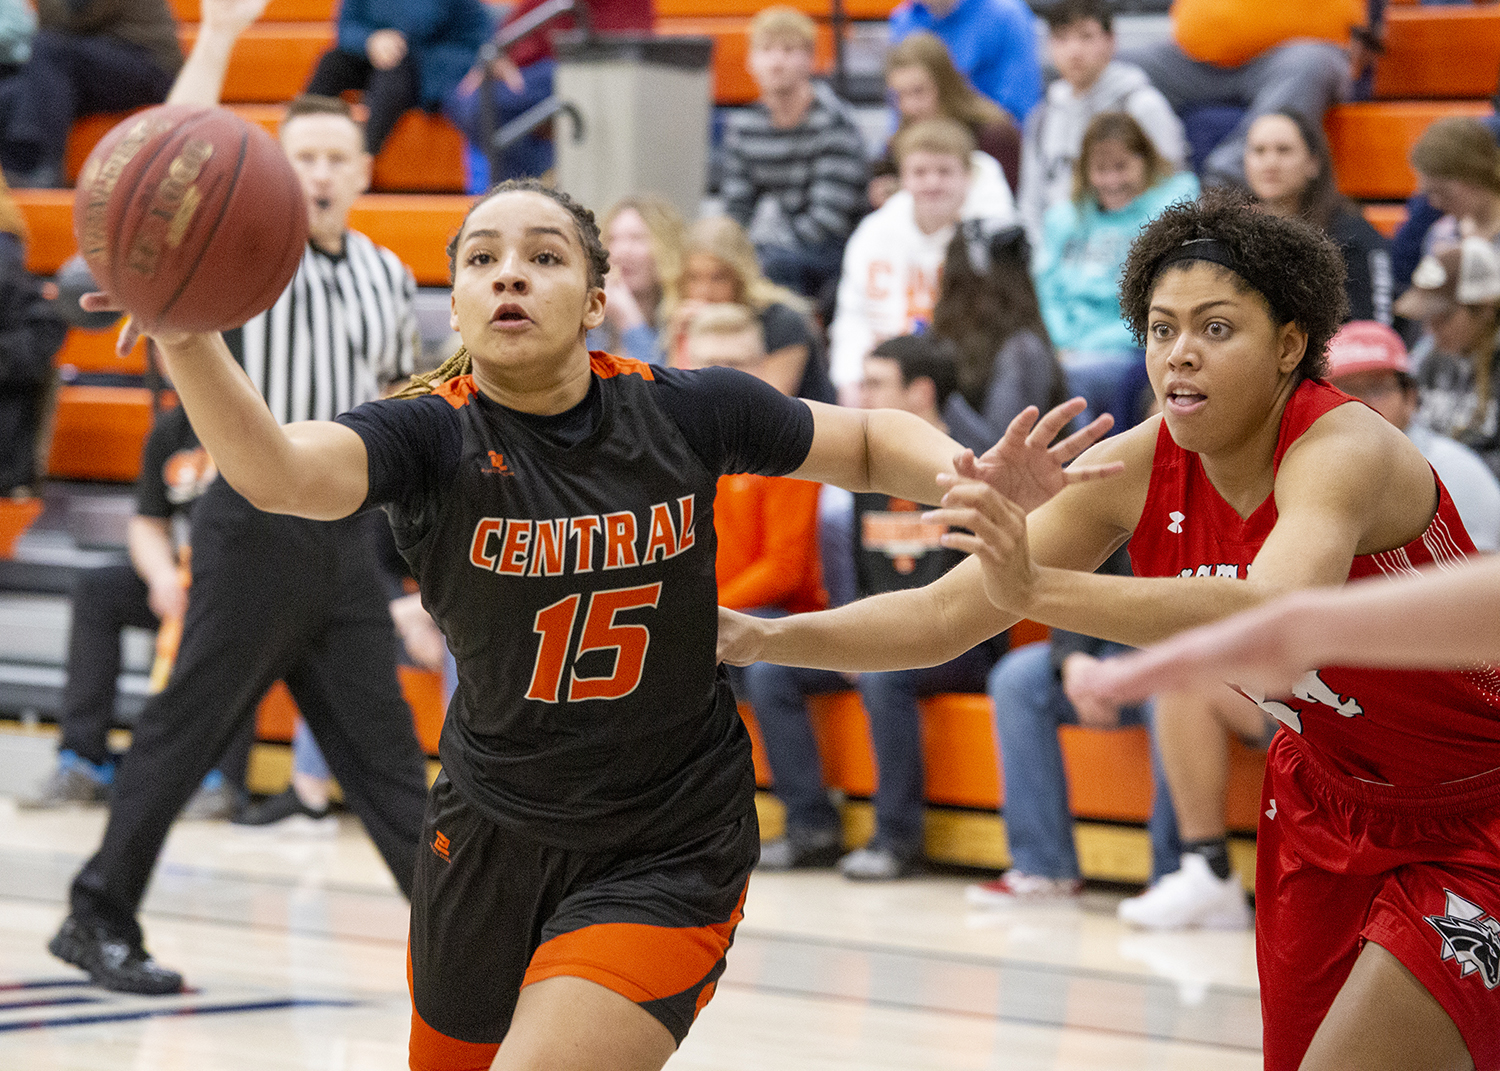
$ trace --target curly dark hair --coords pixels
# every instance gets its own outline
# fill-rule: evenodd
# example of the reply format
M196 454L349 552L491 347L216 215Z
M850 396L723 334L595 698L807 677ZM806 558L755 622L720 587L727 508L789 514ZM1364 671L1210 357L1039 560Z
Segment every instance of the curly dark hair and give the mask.
M1210 238L1222 244L1241 268L1231 273L1238 291L1259 293L1278 326L1295 322L1307 335L1307 349L1296 371L1296 381L1326 375L1328 342L1348 316L1344 261L1336 244L1305 220L1280 218L1257 209L1243 191L1213 189L1196 201L1172 205L1142 231L1127 256L1120 288L1122 314L1139 343L1146 345L1149 307L1163 261L1186 242Z
M446 249L450 267L450 283L456 273L456 255L459 242L469 218L477 208L497 195L513 192L530 192L540 194L553 200L573 217L576 232L588 265L588 283L590 287L602 288L609 269L609 257L593 212L573 199L565 192L546 185L534 178L508 180L493 186L481 197L472 204Z

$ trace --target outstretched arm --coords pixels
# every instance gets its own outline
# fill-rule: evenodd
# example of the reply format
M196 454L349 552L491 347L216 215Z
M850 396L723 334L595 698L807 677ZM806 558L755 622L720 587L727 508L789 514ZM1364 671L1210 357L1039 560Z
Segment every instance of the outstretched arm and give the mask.
M156 337L158 349L195 432L230 485L261 510L329 521L350 515L361 507L368 492L368 457L362 439L353 430L333 422L311 421L280 426L252 382L236 362L220 334L214 333Z
M809 402L815 421L813 444L803 465L791 475L856 491L873 490L925 504L938 503L944 491L938 475L968 474L983 469L986 478L1005 495L1029 509L1038 506L1070 484L1119 473L1123 466L1111 464L1066 468L1067 464L1108 431L1112 422L1106 415L1055 445L1051 442L1086 405L1083 399L1074 398L1039 418L1035 407L1028 408L1013 420L1001 440L979 459L919 417L895 410L852 409Z
M1474 560L1460 568L1422 573L1390 580L1367 580L1336 589L1299 592L1249 612L1180 635L1146 651L1093 666L1077 680L1077 686L1103 699L1132 704L1160 691L1207 690L1226 680L1270 695L1285 694L1307 670L1331 664L1393 668L1461 668L1500 661L1500 556Z
M218 105L229 62L237 39L263 12L270 0L201 0L201 21L193 48L178 75L166 100L167 104L192 104L210 107Z

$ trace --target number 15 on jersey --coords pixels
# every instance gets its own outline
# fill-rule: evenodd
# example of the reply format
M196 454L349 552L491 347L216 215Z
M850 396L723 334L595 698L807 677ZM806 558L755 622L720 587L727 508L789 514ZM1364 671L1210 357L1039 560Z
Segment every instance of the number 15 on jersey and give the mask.
M595 592L589 597L576 650L569 659L574 626L585 597L581 593L568 596L537 612L532 630L541 637L526 699L549 703L558 703L565 673L568 677L567 701L614 700L629 695L640 683L651 636L648 625L616 622L620 612L657 606L662 586L660 582L649 585ZM598 677L580 677L577 672L577 662L590 651L615 651L613 673Z

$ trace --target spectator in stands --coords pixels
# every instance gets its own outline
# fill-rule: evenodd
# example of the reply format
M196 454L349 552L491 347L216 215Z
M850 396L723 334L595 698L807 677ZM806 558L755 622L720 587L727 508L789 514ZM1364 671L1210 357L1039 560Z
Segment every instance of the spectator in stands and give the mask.
M1490 128L1477 118L1451 117L1431 124L1413 148L1410 159L1418 174L1419 187L1430 205L1444 214L1427 233L1423 243L1425 252L1473 233L1500 246L1500 148Z
M889 25L891 45L898 45L913 32L928 30L943 40L956 66L978 91L986 95L1022 123L1042 96L1043 84L1041 65L1036 46L1037 33L1034 14L1022 0L903 0L891 13Z
M65 185L63 171L67 136L75 120L94 113L122 111L163 102L183 61L177 38L177 27L166 0L35 0L39 27L31 43L31 55L7 90L0 140L0 162L11 187L59 187Z
M602 220L602 236L610 256L610 271L605 288L607 302L605 323L591 333L588 342L591 349L602 349L648 363L659 363L663 360L658 334L662 326L662 310L672 302L667 299L667 288L680 280L685 225L675 207L663 197L648 193L624 198L609 209Z
M186 544L190 507L217 475L180 406L158 411L144 445L135 492L135 512L126 528L129 563L107 565L81 572L74 588L65 681L57 720L61 732L55 769L33 792L17 800L24 809L44 809L106 802L118 758L110 751L107 738L114 719L123 630L126 626L155 630L163 620L183 619L188 599L186 577L179 565L179 548ZM185 818L229 817L238 809L255 728L246 724L182 812Z
M806 303L797 295L762 275L748 234L729 217L711 217L697 221L688 231L683 245L681 275L670 288L665 347L672 364L681 368L687 364L683 343L687 327L704 304L731 303L747 306L760 321L767 358L759 367L760 376L784 393L815 401L834 402L834 393L813 327L805 313Z
M838 274L845 243L862 208L867 167L864 142L847 107L826 84L811 81L816 26L808 16L787 6L762 9L751 22L749 67L760 91L759 101L727 118L723 135L721 193L727 213L749 232L767 278L806 296L816 297Z
M506 123L552 96L555 65L552 41L553 33L577 29L577 20L570 13L551 20L545 27L518 41L503 53L492 45L481 48L479 62L465 76L447 100L447 114L470 140L468 193L480 193L493 184L511 178L543 175L554 166L553 144L547 127L532 131L506 149L500 159L500 169L493 173L483 141ZM591 30L612 33L651 33L654 21L653 0L583 0ZM523 0L513 5L496 33L497 38L548 0ZM486 61L489 65L491 112L486 121L480 91Z
M982 220L965 222L947 247L942 274L942 288L933 315L932 334L953 344L957 362L957 389L948 395L942 413L950 436L979 453L996 443L1011 420L1029 404L1047 410L1068 397L1068 385L1048 339L1029 272L1029 261L1024 230L1016 225L1005 226Z
M1458 194L1461 202L1472 201L1483 215L1500 216L1500 209L1490 203L1500 194L1494 175L1500 168L1494 146L1477 143L1464 120L1458 125L1450 125L1451 120L1441 120L1429 127L1417 144L1427 143L1423 150L1423 167L1412 161L1418 172L1418 191L1405 203L1406 216L1391 243L1394 291L1406 289L1417 264L1430 246L1429 231L1449 210L1438 208L1426 194L1426 183L1436 182L1438 199L1450 208L1454 207L1444 195ZM1500 116L1490 115L1477 120L1487 131L1492 143L1500 138Z
M974 136L977 150L999 165L1013 194L1019 179L1020 155L1020 133L1014 119L987 97L975 91L953 65L952 59L941 39L923 30L910 35L886 55L886 84L892 98L899 121L897 132L918 121L945 116L966 124ZM878 208L901 187L898 170L889 147L875 164L867 192L872 208ZM975 166L984 166L984 161L976 156Z
M790 478L740 474L720 477L714 503L714 525L717 538L716 578L720 605L747 612L779 614L821 609L826 606L817 546L819 484ZM717 303L700 307L687 327L684 348L689 367L726 367L741 370L775 386L774 380L765 374L767 356L760 323L748 307L739 304Z
M148 994L178 992L182 975L155 962L145 949L137 914L171 820L274 681L283 679L313 730L351 809L359 816L404 894L411 888L426 799L426 765L396 673L396 639L378 570L362 539L357 517L329 524L257 511L220 478L195 505L193 583L178 659L165 689L149 701L116 774L110 817L99 848L71 883L69 916L47 947L54 955L83 969L102 988ZM412 371L418 342L411 273L394 254L348 228L348 215L372 172L362 130L344 103L328 98L298 98L282 120L280 139L308 201L309 243L296 275L273 307L225 337L232 352L284 422L334 414L370 398L379 382ZM202 0L204 19L192 54L170 102L208 106L216 103L235 38L254 17L255 4ZM332 355L334 383L347 385L343 392L313 392L314 352Z
M1152 705L1125 707L1072 697L1072 677L1081 665L1128 650L1125 646L1055 629L1048 640L1019 647L1005 655L989 674L987 690L993 706L1004 782L1003 815L1012 867L994 881L969 886L966 899L977 907L1000 907L1073 900L1082 887L1068 799L1068 785L1058 730L1064 724L1106 731L1152 723ZM1177 868L1180 850L1173 807L1159 759L1153 748L1154 801L1148 822L1153 880ZM1130 576L1129 558L1122 548L1098 571Z
M892 149L900 171L902 189L860 223L846 248L831 333L831 375L845 404L855 404L863 374L863 361L876 344L884 339L921 331L931 324L944 254L961 219L985 219L1009 223L1015 219L1013 201L1004 180L982 182L974 167L974 138L967 127L955 119L940 117L909 125L893 139Z
M1346 324L1330 343L1328 380L1338 388L1368 404L1409 437L1428 460L1451 495L1477 550L1488 553L1500 550L1500 482L1475 451L1413 419L1421 407L1422 391L1412 374L1406 346L1399 335L1386 325L1363 320Z
M372 156L378 153L403 113L418 106L434 112L440 109L475 61L478 51L491 32L491 15L482 0L340 0L337 44L320 58L304 92L333 98L349 90L360 90L369 113L365 128L365 148Z
M1312 124L1320 124L1327 109L1350 91L1353 82L1371 63L1384 0L1326 0L1305 4L1247 4L1240 0L1174 0L1171 7L1172 37L1131 52L1127 58L1139 65L1180 115L1199 105L1233 103L1247 109L1241 119L1198 165L1204 184L1243 183L1244 138L1253 120L1268 112L1284 110L1303 114Z
M1092 413L1110 412L1124 429L1137 407L1137 395L1145 382L1143 351L1121 317L1118 286L1128 249L1141 228L1171 203L1196 198L1200 187L1192 172L1177 172L1158 152L1140 124L1126 111L1098 113L1085 130L1075 165L1071 198L1049 207L1044 218L1043 237L1033 268L1042 316L1068 376L1071 391L1087 397Z
M4 179L0 177L0 496L25 497L39 492L48 444L47 427L55 393L55 374L52 362L66 335L67 326L44 295L44 285L25 268L26 223Z
M1416 423L1453 438L1477 452L1493 472L1500 472L1500 346L1500 254L1492 243L1476 235L1424 257L1413 275L1412 286L1395 302L1394 313L1422 323L1430 337L1423 342L1428 351L1417 366L1416 379L1422 393Z
M1329 146L1322 129L1297 112L1277 111L1263 114L1252 123L1246 135L1244 166L1247 185L1265 210L1279 216L1299 216L1325 232L1339 247L1347 267L1346 290L1353 320L1374 320L1388 325L1391 321L1392 283L1389 244L1337 188Z
M1033 246L1041 247L1043 219L1047 209L1075 198L1075 166L1088 124L1100 113L1119 110L1133 116L1171 172L1185 165L1186 149L1181 121L1139 67L1116 58L1111 8L1101 0L1063 0L1046 9L1043 16L1048 23L1048 53L1060 77L1049 85L1045 98L1028 117L1022 150L1019 210Z
M923 857L924 783L918 697L942 692L979 690L1005 641L999 636L942 665L926 669L860 674L855 683L869 717L878 773L875 797L876 829L867 845L841 857L841 825L823 784L817 748L811 732L806 695L848 689L850 682L842 674L759 663L744 667L745 689L761 729L778 796L787 809L787 833L762 847L761 867L777 870L837 863L844 876L858 880L891 880L918 870ZM922 521L922 505L867 492L854 495L854 529L858 542L844 551L853 554L858 597L930 583L964 557L940 546L941 529ZM865 361L865 378L861 386L865 408L895 408L914 413L943 430L942 407L955 385L955 367L948 349L923 336L903 336L882 342Z
M37 27L36 13L26 0L0 0L0 79L5 79L19 71L31 55L31 42Z

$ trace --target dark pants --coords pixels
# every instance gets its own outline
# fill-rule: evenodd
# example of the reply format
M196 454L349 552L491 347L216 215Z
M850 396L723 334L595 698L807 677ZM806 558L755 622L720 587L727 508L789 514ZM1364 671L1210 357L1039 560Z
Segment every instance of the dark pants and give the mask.
M814 247L794 247L757 245L757 253L765 276L773 281L811 299L818 299L825 288L837 281L841 269L845 240L838 240Z
M385 71L375 68L364 54L334 48L322 55L305 92L335 97L349 90L360 90L369 113L365 128L366 148L372 155L378 153L402 114L419 103L419 80L415 60L409 50L395 67Z
M95 113L123 111L164 101L174 78L160 67L146 49L111 36L74 36L43 29L37 32L32 43L32 56L15 79L8 95L9 110L0 144L0 160L7 173L25 174L51 168L60 177L69 131L75 119Z
M360 526L378 518L360 517L327 523L257 512L221 479L195 504L192 592L178 661L166 688L148 704L115 777L110 817L101 846L73 882L70 901L75 915L122 938L139 940L138 909L169 827L200 781L276 679L284 680L343 790L345 802L362 821L403 892L409 894L426 798L425 762L396 676L396 641L387 602Z
M73 593L72 616L66 678L59 717L62 732L60 750L70 750L97 766L112 761L106 738L113 721L117 683L121 667L121 634L125 626L155 630L160 622L148 604L148 588L129 564L122 563L89 570L80 576ZM231 785L242 786L255 733L255 725L252 717L230 743L217 767Z
M996 655L990 645L981 645L949 662L930 668L859 674L857 686L869 718L878 772L875 795L876 829L873 841L901 853L920 853L923 833L924 774L918 698L942 692L981 692ZM787 807L787 828L805 831L838 829L838 819L824 787L821 762L807 712L806 695L846 690L851 684L838 673L758 663L745 667L745 687L763 737L778 799Z

